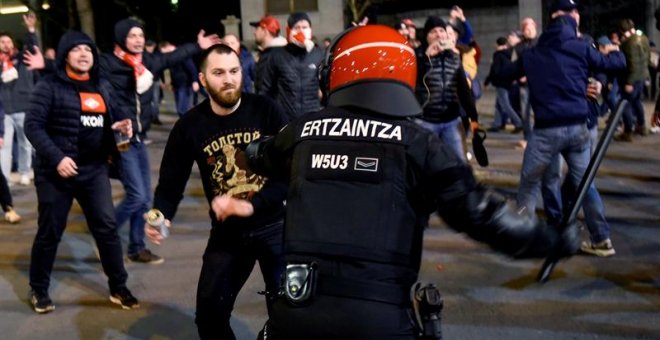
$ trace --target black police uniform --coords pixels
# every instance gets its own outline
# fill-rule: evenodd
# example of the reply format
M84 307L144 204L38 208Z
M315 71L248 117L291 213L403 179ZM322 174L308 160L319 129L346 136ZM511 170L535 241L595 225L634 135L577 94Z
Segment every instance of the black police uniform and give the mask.
M519 216L500 198L477 185L470 169L432 134L405 117L395 117L353 106L340 108L331 106L319 112L308 114L290 124L275 137L251 144L247 149L253 170L273 176L287 176L290 181L285 229L285 257L287 264L282 294L273 307L264 335L268 339L413 339L417 335L411 321L409 290L416 280L420 264L423 230L429 213L436 209L452 227L507 254L518 257L545 256L558 240L556 233L528 216Z

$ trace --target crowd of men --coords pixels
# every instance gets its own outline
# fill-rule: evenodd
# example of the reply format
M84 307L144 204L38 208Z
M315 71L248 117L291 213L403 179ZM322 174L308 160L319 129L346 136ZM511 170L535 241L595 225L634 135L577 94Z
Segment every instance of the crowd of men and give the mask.
M402 19L393 28L361 21L321 47L314 41L311 18L303 12L289 14L283 38L278 19L268 15L251 24L258 49L252 54L233 33L220 37L200 30L195 44L148 43L142 22L131 17L115 23L113 50L102 54L88 35L74 31L62 35L54 58L45 58L36 43L34 15L23 17L29 34L23 49L17 52L9 35L0 33L0 61L3 65L0 90L4 127L0 200L7 222L21 221L12 204L5 153L10 157L14 130L17 135L20 184L30 184L29 169L33 166L38 202L38 230L32 247L29 279L31 307L39 314L56 309L47 291L56 253L74 197L82 207L108 282L111 301L128 310L140 305L128 288L118 228L129 223L128 261L158 264L165 260L146 248L145 237L159 245L167 236L144 220L146 211L156 209L163 215L165 228L171 226L195 162L209 205L211 231L197 288L196 324L202 339L233 339L234 335L229 322L235 299L258 260L263 275L270 320L261 334L264 338L434 338L425 322L410 323L410 290L433 292L431 287L416 287L423 231L430 213L437 212L449 226L514 257L570 256L578 250L597 256L615 255L601 197L591 184L583 206L590 239L579 244L574 223L562 230L559 225L575 192L562 188L563 161L568 167L566 182L576 188L583 176L597 138L598 119L612 111L621 97L630 102L618 140L632 142L634 135L648 136L641 99L650 74L657 75L658 55L629 18L620 21L616 40L604 35L595 40L579 31L580 16L575 0L552 1L550 23L537 38L537 22L527 17L506 37L499 38L486 84L493 84L497 95L495 118L489 132L500 133L510 119L514 133L524 132L524 156L516 205L479 186L471 172L465 139L482 131L475 103L482 93L477 71L482 52L463 9L454 5L447 18L429 16L419 31L413 19ZM179 118L172 129L162 158L158 183L152 196L147 135L152 123L159 124L160 91L165 78L169 78ZM415 303L420 321L440 312L430 299ZM120 179L126 195L115 208L110 191L110 176ZM535 203L540 190L547 219L537 217ZM346 317L347 310L366 318ZM209 96L197 104L196 93Z

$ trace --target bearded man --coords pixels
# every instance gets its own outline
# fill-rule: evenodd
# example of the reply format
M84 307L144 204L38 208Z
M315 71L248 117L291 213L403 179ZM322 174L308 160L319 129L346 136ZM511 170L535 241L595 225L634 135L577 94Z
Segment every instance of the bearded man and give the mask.
M284 204L288 187L285 183L256 175L248 168L244 150L249 143L263 136L276 134L287 122L286 117L275 102L266 97L242 92L242 71L239 56L231 47L219 43L203 52L199 80L209 94L209 98L189 111L174 124L165 148L160 168L159 180L154 196L154 209L160 210L166 219L166 226L173 219L190 175L193 162L197 163L210 212L213 207L210 238L204 254L197 294L196 322L201 339L235 339L229 322L236 297L258 261L265 282L268 308L271 295L277 292L283 267L282 251ZM164 236L145 223L145 233L152 242L160 244Z

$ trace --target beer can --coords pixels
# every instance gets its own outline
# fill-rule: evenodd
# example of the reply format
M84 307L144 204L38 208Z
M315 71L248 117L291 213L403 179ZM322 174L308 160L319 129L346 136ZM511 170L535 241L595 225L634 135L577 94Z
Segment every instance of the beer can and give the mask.
M157 229L161 235L166 239L169 235L169 228L165 224L165 220L164 216L160 210L156 209L152 209L147 212L147 217L146 221L151 227Z

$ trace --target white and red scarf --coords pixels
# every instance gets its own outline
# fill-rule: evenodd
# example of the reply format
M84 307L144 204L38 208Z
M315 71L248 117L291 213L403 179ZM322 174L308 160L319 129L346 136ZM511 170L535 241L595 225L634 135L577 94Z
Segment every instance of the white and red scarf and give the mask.
M0 53L0 61L2 64L2 71L1 78L3 83L8 83L14 80L18 79L18 73L14 65L11 56L16 52L9 54L4 53Z
M145 92L152 86L153 82L153 74L143 65L142 60L142 54L134 54L128 53L116 45L114 51L115 56L123 61L128 65L133 68L134 73L136 81L136 91L139 95Z

